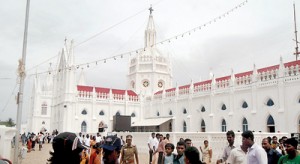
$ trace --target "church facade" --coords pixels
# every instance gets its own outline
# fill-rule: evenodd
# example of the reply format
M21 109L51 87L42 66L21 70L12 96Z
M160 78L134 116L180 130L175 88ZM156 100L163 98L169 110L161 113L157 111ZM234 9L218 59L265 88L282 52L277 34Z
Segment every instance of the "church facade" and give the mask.
M50 69L47 75L36 76L32 94L30 111L28 115L28 130L35 132L46 130L51 131L56 129L60 132L67 131L89 133L95 133L104 128L107 131L113 131L113 115L124 115L131 116L132 131L162 131L185 132L222 132L230 130L239 131L249 130L267 132L300 132L300 61L283 62L282 57L276 65L263 68L258 68L254 65L252 70L247 72L235 73L222 77L216 77L212 76L210 80L195 82L181 86L172 86L172 68L169 56L162 54L156 47L156 30L151 12L145 32L145 45L144 50L139 52L130 59L127 78L128 90L99 87L86 85L82 73L77 81L75 59L73 52L73 43L66 43L61 53L58 68L54 74Z

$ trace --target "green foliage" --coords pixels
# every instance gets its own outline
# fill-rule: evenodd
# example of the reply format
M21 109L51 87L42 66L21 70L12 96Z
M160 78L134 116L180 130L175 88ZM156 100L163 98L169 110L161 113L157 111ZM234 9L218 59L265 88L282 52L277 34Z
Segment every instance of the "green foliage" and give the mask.
M16 125L13 120L14 119L10 118L6 121L2 121L1 120L0 125L4 125L8 127L12 127Z

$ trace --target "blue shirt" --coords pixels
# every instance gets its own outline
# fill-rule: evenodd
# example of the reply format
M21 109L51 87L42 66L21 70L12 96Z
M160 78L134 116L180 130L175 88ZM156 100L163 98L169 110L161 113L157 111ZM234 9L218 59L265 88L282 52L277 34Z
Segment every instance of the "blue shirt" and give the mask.
M278 161L281 156L281 154L277 151L273 149L268 149L270 150L266 150L267 154L268 162L268 164L277 164Z

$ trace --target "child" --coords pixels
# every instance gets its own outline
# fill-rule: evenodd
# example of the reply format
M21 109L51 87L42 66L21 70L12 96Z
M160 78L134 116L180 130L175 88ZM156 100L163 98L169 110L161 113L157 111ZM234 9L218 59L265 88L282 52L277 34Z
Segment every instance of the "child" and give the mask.
M173 152L175 147L172 143L167 143L165 146L165 151L164 164L173 164L174 156Z

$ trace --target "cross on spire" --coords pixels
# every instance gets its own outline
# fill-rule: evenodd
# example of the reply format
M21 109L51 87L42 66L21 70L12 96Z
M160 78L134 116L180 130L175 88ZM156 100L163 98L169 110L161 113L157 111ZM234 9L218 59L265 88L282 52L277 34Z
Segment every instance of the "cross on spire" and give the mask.
M151 4L149 10L150 12L150 16L154 10L153 9Z

